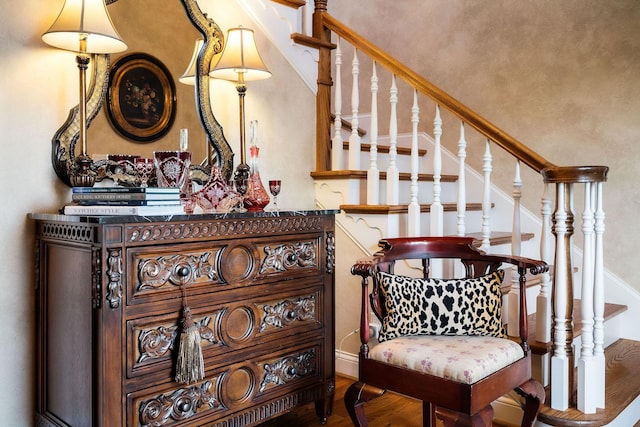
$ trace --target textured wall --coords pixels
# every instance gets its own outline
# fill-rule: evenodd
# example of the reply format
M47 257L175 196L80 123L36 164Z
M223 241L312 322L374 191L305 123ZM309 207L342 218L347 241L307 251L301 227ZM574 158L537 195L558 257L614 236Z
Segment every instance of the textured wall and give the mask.
M78 102L77 75L74 54L49 47L42 42L40 36L52 24L65 1L26 0L19 2L3 2L0 17L0 55L4 63L0 70L0 127L2 131L0 150L3 165L0 169L0 201L2 208L0 227L1 248L0 325L0 410L3 426L32 426L34 394L34 269L33 223L27 219L27 213L37 211L53 212L70 200L70 190L57 179L51 165L51 137L66 119L69 109ZM281 56L266 40L263 34L256 31L257 42L264 59L274 76L270 79L251 84L247 96L247 120L256 119L260 121L261 171L263 180L277 177L283 180L283 189L278 201L281 207L309 207L313 205L313 183L309 176L314 164L314 97ZM141 33L133 40L125 40L137 51L146 51L145 44L158 39L165 44L172 43L181 55L178 62L163 54L163 62L172 64L174 77L181 74L190 58L195 38L193 31L176 29L187 19L178 1L156 0L148 18L163 29L160 35ZM225 128L225 133L236 151L238 131L238 99L233 83L217 82L211 93L216 115ZM235 25L255 26L236 4L227 0L202 0L198 3L224 30ZM102 149L117 138L101 113L102 126L97 123L89 129L89 144L93 153L106 153ZM168 142L177 145L179 127L189 127L192 144L202 141L197 129L178 118ZM152 150L151 146L123 142L122 150ZM120 26L114 15L114 23L124 37L131 31ZM179 108L189 108L189 99L179 99ZM171 13L162 9L171 2Z
M606 230L605 234L606 266L640 292L640 280L634 272L635 252L640 226L636 213L640 207L639 173L636 165L640 157L640 43L640 4L635 0L564 0L560 1L538 0L519 2L504 0L407 0L392 2L384 0L367 0L365 9L362 2L329 1L329 12L474 110L554 163L562 165L608 165L611 169L605 191ZM513 165L506 170L494 170L494 177L508 193L513 176ZM526 206L535 212L539 211L540 189L528 194L525 180L524 194ZM431 133L434 107L424 106L421 129ZM443 142L456 153L457 128L445 128ZM411 94L405 87L400 87L400 110L408 111ZM483 142L481 138L470 134L470 151L479 152ZM379 95L380 102L388 101L388 86L381 85ZM524 179L533 182L538 180L533 173L525 172ZM343 69L350 67L350 58L343 57ZM381 132L386 131L387 118L382 118ZM583 207L578 206L576 227L580 227L579 215ZM369 111L361 103L361 112Z

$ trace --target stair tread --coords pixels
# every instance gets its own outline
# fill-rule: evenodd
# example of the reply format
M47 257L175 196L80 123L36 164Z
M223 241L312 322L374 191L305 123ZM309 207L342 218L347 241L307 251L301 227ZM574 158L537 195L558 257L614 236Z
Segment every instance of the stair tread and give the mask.
M528 341L532 351L534 354L543 355L551 352L552 346L552 342L541 342L536 340L536 317L535 313L528 316L528 322L529 336ZM574 329L574 337L580 336L582 331L581 316L581 300L575 298L573 307ZM627 310L627 306L618 304L609 303L605 303L604 318L605 321Z
M347 213L356 214L375 214L382 215L408 213L408 204L398 205L369 205L363 204L359 205L351 204L345 204L338 207ZM466 203L466 211L482 211L482 203ZM457 203L444 203L442 204L444 212L455 212L457 209ZM421 212L426 213L430 212L431 204L421 204L420 207Z
M396 150L398 155L411 155L411 147L397 147ZM391 147L384 145L377 145L377 153L389 153ZM371 144L365 143L361 143L361 152L370 152L371 148ZM423 156L427 154L427 149L418 149L419 156ZM348 149L349 145L349 141L343 141L343 149Z
M311 172L310 176L315 179L366 179L367 175L367 170L336 170L334 171L321 171ZM456 182L458 179L456 175L442 174L440 178L440 182ZM434 181L434 175L432 174L418 173L418 181ZM403 181L411 181L411 174L402 172L399 175L399 179ZM386 171L380 171L380 179L386 179Z
M490 234L490 245L493 246L505 244L510 244L513 233L506 231L492 231ZM481 246L483 237L481 232L477 232L473 233L466 233L464 237L472 237L475 239L473 245L477 247ZM524 232L520 234L522 242L528 241L534 238L534 233L528 233Z
M538 420L550 425L568 427L592 427L608 425L630 404L640 395L640 375L637 375L637 368L640 364L640 342L627 339L620 339L605 349L606 369L606 382L605 409L598 409L595 414L585 414L574 408L564 411L555 410L544 404L538 416ZM547 387L546 402L550 402L550 392Z

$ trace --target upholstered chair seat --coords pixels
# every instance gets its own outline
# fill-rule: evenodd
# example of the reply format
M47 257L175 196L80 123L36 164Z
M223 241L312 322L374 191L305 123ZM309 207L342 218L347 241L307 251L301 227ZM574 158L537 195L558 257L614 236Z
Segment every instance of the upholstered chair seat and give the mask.
M373 346L369 353L369 358L381 362L466 384L474 383L525 357L523 349L517 342L503 338L476 336L407 336L379 343Z

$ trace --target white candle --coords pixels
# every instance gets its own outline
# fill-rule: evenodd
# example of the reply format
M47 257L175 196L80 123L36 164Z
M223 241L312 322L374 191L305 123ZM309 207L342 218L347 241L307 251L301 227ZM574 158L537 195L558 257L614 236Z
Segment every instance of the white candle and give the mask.
M188 129L184 128L180 129L180 143L179 141L180 147L180 151L186 151L188 148Z

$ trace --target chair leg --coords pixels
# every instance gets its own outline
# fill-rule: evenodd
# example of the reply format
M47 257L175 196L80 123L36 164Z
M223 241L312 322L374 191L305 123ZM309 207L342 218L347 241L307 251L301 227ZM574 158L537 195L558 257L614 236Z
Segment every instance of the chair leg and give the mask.
M429 402L423 401L423 427L436 427L436 406Z
M525 398L525 404L524 413L521 425L521 427L531 427L536 420L536 419L541 407L545 400L545 391L542 385L538 382L532 379L516 388L516 392Z
M364 403L369 401L384 394L386 390L371 386L361 382L355 382L346 390L344 397L344 402L348 413L355 427L367 427L368 425L364 411Z

